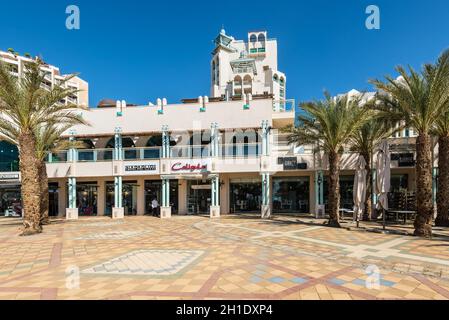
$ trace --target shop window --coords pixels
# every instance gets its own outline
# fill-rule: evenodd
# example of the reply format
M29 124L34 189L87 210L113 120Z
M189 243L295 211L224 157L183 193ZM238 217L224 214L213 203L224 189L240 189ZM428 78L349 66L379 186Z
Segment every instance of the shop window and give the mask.
M305 213L309 213L310 209L309 201L310 197L310 177L297 177L293 178L273 178L273 211L279 213L288 213L292 214Z
M98 189L98 185L94 182L82 182L77 184L77 205L79 212L79 216L95 216L99 213L97 211ZM68 201L68 195L67 198ZM68 203L67 206L68 208Z
M262 184L260 179L253 181L231 181L230 186L230 200L231 198L230 207L231 213L259 212L261 211L261 207Z
M352 210L354 206L353 199L354 176L353 175L349 176L340 176L340 207L346 209ZM324 196L324 200L326 207L326 211L328 208L329 188L329 184L328 177L325 178L323 185Z
M21 192L21 185L0 185L0 216L13 216L20 217L22 213Z
M124 181L122 185L122 203L124 210L125 215L137 215L137 192L138 188L137 181ZM112 215L112 210L115 204L115 189L114 182L110 181L106 183L106 196L105 211L105 215Z
M145 214L152 214L152 201L156 199L160 207L162 204L162 180L145 180ZM172 208L172 214L178 214L178 191L179 189L178 184L178 180L170 180L170 205Z

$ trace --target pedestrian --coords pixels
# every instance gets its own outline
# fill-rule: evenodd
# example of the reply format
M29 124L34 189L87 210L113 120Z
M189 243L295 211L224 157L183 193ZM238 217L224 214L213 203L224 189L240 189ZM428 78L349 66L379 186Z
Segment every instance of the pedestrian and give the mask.
M158 216L158 209L159 205L157 200L158 199L154 198L151 204L152 208L152 215L154 216Z

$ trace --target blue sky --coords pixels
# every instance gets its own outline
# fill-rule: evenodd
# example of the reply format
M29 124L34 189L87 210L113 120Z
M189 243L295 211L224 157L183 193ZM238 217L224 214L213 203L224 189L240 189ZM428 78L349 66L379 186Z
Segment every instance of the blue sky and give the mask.
M449 47L449 2L445 0L376 0L254 1L237 2L215 1L166 1L156 4L140 0L116 1L99 0L93 1L75 0L68 2L60 0L34 1L23 0L4 3L0 12L0 48L4 50L11 47L20 53L41 54L48 63L59 66L63 72L78 72L90 83L90 105L95 106L101 98L124 99L129 102L145 104L159 97L167 97L170 102L209 94L209 63L213 46L212 41L224 24L227 33L238 39L246 39L247 30L267 29L270 37L278 38L279 69L287 74L287 95L299 101L320 98L324 88L335 94L355 88L362 90L369 89L368 79L393 73L393 66L406 63L418 68L424 63L434 61L443 50ZM81 30L70 31L65 28L65 7L71 4L79 5L81 13ZM381 12L381 30L370 31L365 28L365 8L371 4L379 5Z

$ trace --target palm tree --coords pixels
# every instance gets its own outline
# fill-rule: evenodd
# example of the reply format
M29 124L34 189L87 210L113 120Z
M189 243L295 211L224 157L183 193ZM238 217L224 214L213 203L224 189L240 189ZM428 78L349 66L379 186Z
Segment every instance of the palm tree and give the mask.
M363 220L369 220L372 216L372 196L373 192L372 187L372 165L371 161L375 149L380 146L382 141L392 136L398 130L393 124L383 120L379 120L378 118L373 118L368 121L356 132L351 140L351 150L362 155L365 160L366 164L365 168L366 172L366 194L364 208L365 208L364 213Z
M49 89L42 86L45 75L41 68L43 64L39 59L25 64L24 76L16 77L10 74L4 64L0 63L0 138L18 146L20 162L20 169L22 181L22 198L24 213L22 235L29 235L42 232L42 228L40 220L41 212L39 173L40 162L37 153L37 145L36 128L50 124L57 124L61 125L79 118L79 112L74 112L81 107L74 105L66 105L60 102L71 95L76 94L78 90L64 87L65 83L76 75L69 77L59 85Z
M308 103L304 103L300 106L306 112L306 116L299 116L300 125L292 130L288 138L289 144L301 145L314 144L328 156L329 162L329 226L340 227L340 220L339 216L340 202L339 177L340 173L340 161L344 148L355 134L372 115L371 111L361 106L361 97L349 97L347 94L333 98L325 91L325 100Z
M436 124L435 133L438 137L438 171L437 194L437 216L435 222L435 226L445 227L449 227L449 203L448 199L449 195L449 104L447 111L443 116L438 119Z
M42 226L49 223L49 199L48 178L45 161L49 152L57 152L62 150L66 150L70 148L81 148L85 146L84 142L71 141L61 138L62 135L73 126L79 124L87 124L80 115L70 121L61 126L62 125L48 123L36 129L35 133L36 139L36 152L39 163L38 169L41 194L40 198L41 202L41 216L40 221Z
M400 121L404 121L407 126L413 128L418 134L416 141L416 150L417 154L416 169L417 203L417 216L414 224L416 236L430 237L432 233L432 219L434 211L432 196L432 171L433 167L431 153L431 132L439 118L444 114L447 107L449 96L449 88L447 79L449 75L449 50L446 50L439 58L435 65L426 64L420 74L410 66L408 72L400 66L395 69L401 75L397 80L387 76L385 82L378 80L372 80L371 83L375 85L379 91L378 96L378 104L374 107L380 111L380 116L384 119Z

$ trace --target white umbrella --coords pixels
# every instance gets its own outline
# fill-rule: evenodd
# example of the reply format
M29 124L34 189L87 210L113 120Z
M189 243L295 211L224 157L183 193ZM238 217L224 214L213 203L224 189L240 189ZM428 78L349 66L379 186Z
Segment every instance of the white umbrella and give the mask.
M367 175L365 165L366 167L366 162L363 156L360 155L356 167L356 171L354 181L353 195L354 207L354 219L359 222L364 212L364 205L366 197L366 181Z
M377 167L376 171L377 175L376 184L376 191L378 199L377 205L377 209L381 209L388 210L388 193L390 190L390 175L391 177L390 168L390 155L388 142L384 141L380 146L378 151L377 158Z

